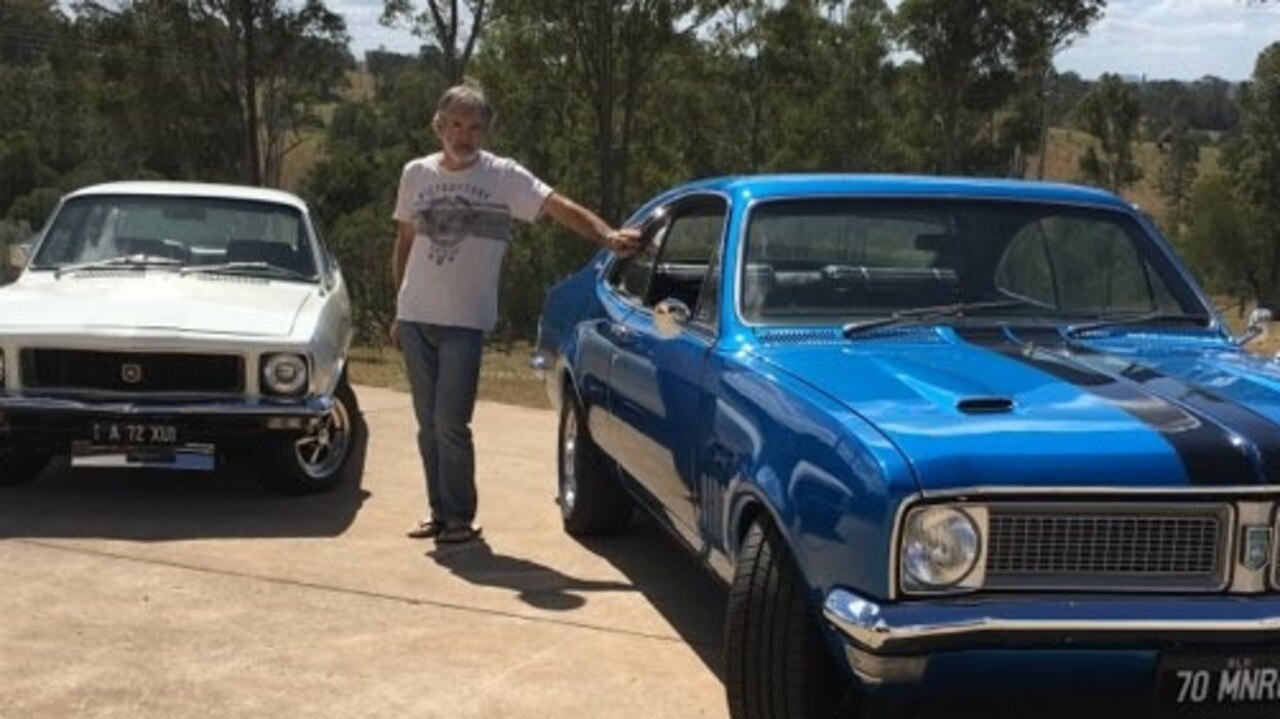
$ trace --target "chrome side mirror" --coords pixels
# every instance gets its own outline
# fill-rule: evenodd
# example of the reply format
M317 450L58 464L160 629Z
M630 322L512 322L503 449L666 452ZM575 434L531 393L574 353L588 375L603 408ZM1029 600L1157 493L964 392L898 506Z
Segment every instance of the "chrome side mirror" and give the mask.
M1242 346L1260 337L1264 337L1267 333L1267 324L1272 321L1273 315L1270 309L1263 307L1258 307L1250 312L1248 319L1248 324L1245 333L1237 340L1238 344Z
M657 335L663 339L669 339L678 335L684 325L689 322L691 315L689 308L682 301L672 298L668 298L659 302L654 309L654 322Z
M21 271L25 268L30 258L32 250L32 245L29 241L28 243L16 244L10 245L8 261L10 268Z

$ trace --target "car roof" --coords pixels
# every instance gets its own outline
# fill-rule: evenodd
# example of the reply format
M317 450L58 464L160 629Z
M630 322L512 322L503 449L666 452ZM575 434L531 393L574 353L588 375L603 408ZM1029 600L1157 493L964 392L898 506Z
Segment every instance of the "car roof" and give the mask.
M246 200L289 205L303 212L308 211L305 203L295 195L281 190L241 185L163 181L127 181L99 184L79 189L67 195L66 199L91 196L126 195L209 198Z
M662 195L666 197L694 190L703 190L719 192L744 200L775 199L793 197L845 196L946 197L988 199L1007 199L1099 205L1127 208L1132 206L1120 197L1099 189L1068 184L1025 180L900 175L822 174L773 174L769 175L743 175L711 178L685 184Z

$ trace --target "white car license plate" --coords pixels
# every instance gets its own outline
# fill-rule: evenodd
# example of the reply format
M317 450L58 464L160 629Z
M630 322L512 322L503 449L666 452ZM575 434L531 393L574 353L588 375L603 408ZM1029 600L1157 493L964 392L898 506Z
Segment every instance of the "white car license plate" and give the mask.
M176 426L172 424L144 422L94 422L91 426L90 440L94 445L105 446L139 447L152 446L171 446L177 444L177 433Z
M1232 716L1280 716L1280 653L1232 653L1230 654L1173 655L1162 657L1160 671L1160 693L1162 705L1175 714L1190 715L1231 710Z

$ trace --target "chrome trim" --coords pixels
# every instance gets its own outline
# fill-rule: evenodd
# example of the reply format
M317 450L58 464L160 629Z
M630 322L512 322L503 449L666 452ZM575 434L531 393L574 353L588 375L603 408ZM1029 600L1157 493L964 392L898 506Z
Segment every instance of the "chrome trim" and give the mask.
M742 316L740 290L742 284L740 274L745 265L743 261L746 243L745 233L756 205L780 201L811 200L973 200L1047 205L1109 211L1125 215L1134 220L1170 264L1173 270L1201 303L1211 322L1204 328L1227 340L1232 340L1225 321L1201 286L1191 275L1168 241L1155 225L1129 203L1112 204L1104 201L1090 202L1077 200L1067 201L1044 198L1010 197L999 195L968 197L952 193L932 194L847 192L843 193L779 194L760 198L750 197L744 201L736 235L735 272L733 304L733 316L739 326L753 330L758 327L781 326L776 323L750 323ZM818 323L814 326L830 326Z
M309 398L301 402L283 403L202 402L198 403L120 401L92 402L44 397L9 396L0 394L0 410L11 411L50 412L70 414L143 416L154 415L273 417L292 416L311 418L325 415L331 410L335 400L328 396Z
M1259 571L1250 571L1244 566L1240 556L1242 534L1248 526L1272 527L1272 518L1274 511L1274 504L1269 502L1239 502L1235 504L1237 518L1230 537L1227 556L1234 573L1230 586L1230 592L1252 594L1264 592L1268 586L1268 575L1271 571L1270 564ZM1273 535L1272 544L1273 554L1275 542Z
M1165 486L1143 487L1093 486L1068 487L978 485L969 487L940 490L923 490L913 495L908 499L929 501L948 499L969 499L1018 495L1033 496L1053 496L1076 495L1083 497L1098 495L1113 497L1128 495L1138 496L1155 495L1199 496L1210 495L1221 498L1222 502L1231 502L1235 498L1255 496L1280 496L1280 484L1271 485L1217 486Z
M1091 642L1074 640L1070 635L1106 635L1108 640L1129 644L1173 642L1215 634L1249 634L1259 639L1262 633L1280 633L1280 599L1268 597L1242 601L1238 598L1198 598L1151 603L1148 599L1086 599L1070 597L1034 602L1012 600L1000 602L919 602L883 605L845 589L829 591L823 606L823 616L833 627L859 647L872 651L926 651L948 640L961 641L992 634L1043 634L1047 644L1061 645L1065 641L1083 648Z
M933 587L922 584L917 586L912 583L905 570L899 580L903 593L918 597L943 596L971 592L983 588L986 578L986 566L990 546L989 519L988 507L983 504L961 504L923 505L912 507L911 511L922 510L931 506L944 506L955 510L966 516L973 523L978 535L978 552L973 565L961 580L951 586ZM895 550L900 562L904 547L897 544Z
M1273 548L1270 570L1270 579L1269 586L1273 589L1280 589L1280 506L1275 506L1271 519Z
M1210 496L1231 507L1233 523L1227 557L1234 557L1236 528L1235 505L1253 498L1280 498L1280 485L1235 486L1223 487L1184 486L1144 487L1088 486L1074 487L1048 486L1007 486L977 485L976 486L938 490L922 490L904 496L896 507L890 538L886 595L889 600L901 598L899 561L900 547L906 512L921 504L954 501L970 503L1015 498L1034 501L1046 498L1070 497L1086 502L1094 498L1140 497L1157 496L1167 499L1193 498L1198 499ZM1280 506L1277 506L1275 517L1277 554L1273 566L1277 570L1273 579L1273 587L1280 590Z

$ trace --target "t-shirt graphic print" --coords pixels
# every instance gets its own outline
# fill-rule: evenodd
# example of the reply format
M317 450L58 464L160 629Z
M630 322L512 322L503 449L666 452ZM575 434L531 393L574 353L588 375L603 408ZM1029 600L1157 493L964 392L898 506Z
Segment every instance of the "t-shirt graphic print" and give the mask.
M426 200L420 210L415 213L414 222L416 233L426 238L430 244L429 258L435 261L437 265L454 262L462 244L471 238L501 242L510 241L512 226L511 215L506 206L496 203L470 199L464 195L453 196L443 196Z
M394 219L413 224L415 237L398 297L397 315L399 320L490 330L496 322L499 278L506 249L511 240L513 220L534 221L552 189L516 162L482 151L474 164L460 171L443 169L439 153L412 161L405 166L400 183Z

